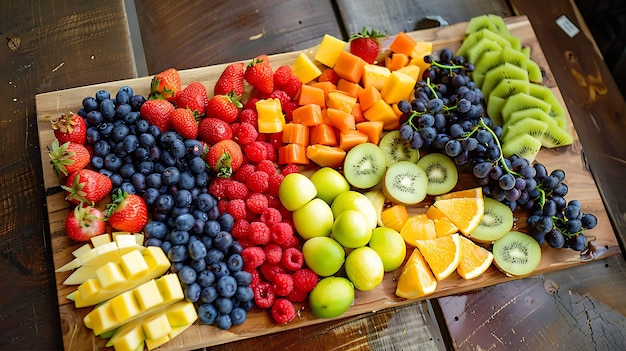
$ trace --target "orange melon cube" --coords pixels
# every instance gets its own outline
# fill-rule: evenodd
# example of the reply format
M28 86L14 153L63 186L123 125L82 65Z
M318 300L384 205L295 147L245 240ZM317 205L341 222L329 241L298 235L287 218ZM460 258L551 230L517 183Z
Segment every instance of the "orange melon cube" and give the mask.
M305 126L313 126L318 125L323 123L322 110L320 106L314 103L310 103L299 107L292 111L292 122L296 124L301 124Z
M311 162L306 155L306 146L298 144L287 144L279 147L278 152L278 163L283 164L291 164L289 163L298 164L308 164Z
M396 71L393 71L387 80L381 91L382 98L389 104L396 103L402 100L409 100L416 84L416 80L413 79L408 75L404 73Z
M300 53L297 57L292 67L293 74L298 77L303 84L305 84L313 80L321 75L321 71L309 58L306 54Z
M324 92L324 96L326 100L327 97L329 92L336 90L337 90L337 86L333 83L329 81L322 81L320 82L311 82L307 85L318 88L322 89Z
M314 144L308 146L306 150L307 157L312 161L318 165L322 167L336 167L342 163L346 155L346 151L341 148L334 146L329 146L318 144Z
M365 111L371 107L377 102L382 99L380 92L375 86L370 86L365 88L359 93L358 100L362 111Z
M363 115L360 103L356 102L350 114L354 116L356 124L357 123L367 121Z
M323 64L329 67L333 67L335 64L340 53L346 48L347 42L344 41L329 34L325 34L322 39L318 48L315 54L314 59Z
M367 64L364 60L357 56L352 54L347 51L342 51L339 55L333 68L340 78L342 78L354 83L358 83L361 79L363 72L363 67Z
M405 67L409 62L409 56L402 53L393 53L392 55L385 58L385 65L390 71L394 71L398 70L403 67Z
M309 144L317 144L329 146L337 146L338 144L337 138L334 127L329 124L321 124L310 128L309 133Z
M351 96L356 98L363 89L359 84L351 82L341 78L338 82L337 85L337 89L346 93Z
M384 85L385 82L391 73L391 71L387 67L370 64L366 64L363 68L363 73L361 79L363 87L367 88L372 86L380 91Z
M332 126L333 126L341 131L345 131L352 130L356 129L355 124L355 119L353 115L344 111L338 109L327 107L327 113L328 117L331 122Z
M272 133L281 132L285 123L285 118L282 111L280 100L276 98L258 100L255 104L258 116L258 131L262 133Z
M291 143L296 144L305 145L305 146L309 145L309 129L306 125L302 124L294 123L286 123L283 128L282 139L283 143L287 144Z
M325 96L324 90L318 87L316 87L306 84L301 86L300 94L298 102L299 105L302 106L310 104L314 104L318 105L322 108L326 107Z
M399 116L396 114L391 106L383 100L381 99L372 106L368 110L364 111L364 115L367 120L372 121L382 121L384 125L384 130L389 130L394 129L399 127Z
M399 32L389 46L390 50L395 53L400 53L405 55L409 57L411 53L417 42L406 33L404 32Z
M326 107L338 109L343 111L347 113L350 113L354 107L357 101L357 98L349 95L342 91L338 90L329 92L326 102Z
M363 121L365 122L360 122L356 124L356 129L361 132L368 136L368 142L378 145L382 136L383 131L384 127L384 123L381 121Z
M339 79L339 77L335 71L331 68L327 68L322 71L322 74L318 77L317 81L320 82L330 82L336 85Z
M364 133L355 129L355 130L340 131L339 136L339 147L344 150L348 151L355 146L364 143L368 142L368 136Z

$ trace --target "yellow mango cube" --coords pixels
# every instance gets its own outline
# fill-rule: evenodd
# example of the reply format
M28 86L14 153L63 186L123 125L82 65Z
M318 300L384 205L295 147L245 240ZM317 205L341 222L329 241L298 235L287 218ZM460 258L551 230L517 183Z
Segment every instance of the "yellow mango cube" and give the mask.
M177 327L189 324L194 322L198 318L195 306L191 303L185 300L185 301L178 302L172 306L166 311L166 315L170 325L173 327Z
M158 289L160 295L167 301L173 301L180 300L184 298L184 293L182 289L181 284L176 274L167 274L155 280L156 285Z
M165 314L161 314L143 322L142 327L147 339L158 339L169 334L171 331L171 327Z
M314 57L317 61L329 67L333 67L335 64L339 55L347 46L348 43L329 34L325 34L322 39L316 53Z
M429 68L431 64L424 61L424 56L432 54L432 42L418 41L412 52L410 56L411 58L409 64L414 65L420 67L420 71L423 72Z
M92 329L96 335L100 335L102 333L115 328L119 323L112 308L110 304L102 305L102 308L97 309L98 313L92 313L97 310L95 310L86 315L83 320L86 327Z
M279 100L276 98L271 98L269 99L264 99L257 101L255 105L258 113L258 131L262 133L270 133L281 132L285 123L285 120Z
M292 67L292 71L295 76L299 78L302 83L305 84L315 79L321 75L321 71L309 58L306 54L300 53L297 57Z
M363 112L365 118L370 121L382 121L384 124L384 130L391 130L399 126L399 118L396 114L391 106L383 100L379 100L370 108Z
M125 330L123 334L118 336L113 340L109 346L113 346L116 351L135 351L139 349L143 349L143 343L145 339L145 335L143 330L140 325L139 325L131 329Z
M148 266L150 271L158 271L163 273L169 269L171 263L166 255L160 247L151 246L147 247L143 253L143 258Z
M142 311L142 306L140 306L135 296L128 291L115 297L110 300L110 306L116 317L117 321L125 321L131 319Z
M151 267L149 265L147 261L144 257L144 255L149 255L152 250L148 250L146 249L143 256L139 250L135 250L127 253L122 256L120 260L119 267L128 281L129 280L136 280L141 276L146 274Z
M101 282L97 279L89 279L83 283L78 287L76 292L74 293L74 297L75 301L82 299L89 299L99 293L102 289Z
M146 339L145 342L146 346L148 350L152 350L162 345L163 345L171 340L169 333L168 335L165 335L160 338L156 339Z
M398 71L393 71L390 75L382 89L381 92L384 101L385 101L389 104L397 103L401 100L409 100L411 95L413 92L416 81L406 74Z
M96 270L96 277L99 281L102 288L111 288L121 284L126 281L126 277L124 273L119 265L111 262L109 262L104 265Z
M361 78L363 86L366 88L373 86L379 91L383 88L384 84L391 73L391 72L387 67L370 64L366 64L363 69L363 74Z
M142 311L153 307L163 302L164 300L160 293L159 288L157 285L156 280L151 280L143 284L132 290L139 306Z
M92 237L90 240L94 248L95 247L101 246L103 245L111 242L112 240L109 234L105 233L106 234L102 234Z
M416 81L418 81L420 77L420 72L422 72L419 66L415 65L408 65L396 70L399 72L405 73L406 74Z
M336 90L337 91L332 91L328 93L326 100L326 108L332 108L340 110L349 114L351 113L358 99L355 97L349 95L342 91Z

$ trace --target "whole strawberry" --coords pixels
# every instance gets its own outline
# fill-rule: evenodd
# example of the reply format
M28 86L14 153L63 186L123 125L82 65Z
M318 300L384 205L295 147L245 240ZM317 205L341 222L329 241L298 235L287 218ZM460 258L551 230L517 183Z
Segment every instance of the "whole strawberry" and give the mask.
M55 136L59 141L60 143L64 143L68 141L81 144L85 144L86 138L86 132L87 128L86 123L83 117L70 111L69 114L61 114L61 116L56 118L51 121L52 128Z
M355 55L361 58L365 61L370 64L374 63L381 50L381 46L378 38L381 38L385 36L373 29L369 31L364 27L361 33L356 34L350 38L350 52Z
M222 140L229 139L233 139L233 133L231 125L227 122L223 120L218 118L206 117L200 121L198 126L199 130L198 134L200 139L212 145Z
M206 111L206 117L218 118L228 123L231 123L237 120L240 110L243 106L236 95L232 92L227 95L216 95L211 98L208 103Z
M193 112L187 108L182 108L178 107L170 114L171 125L173 129L187 139L196 139L198 135L198 122L197 122Z
M130 194L125 192L120 189L117 193L113 194L112 201L107 207L108 223L115 229L121 231L125 231L133 233L137 233L141 231L147 223L148 215L147 205L141 196L134 194Z
M211 146L205 158L205 160L214 172L216 172L219 177L228 178L243 164L243 153L240 146L235 141L228 139L219 142Z
M50 162L53 166L53 169L58 178L62 178L71 174L87 166L90 162L91 156L87 148L82 144L69 141L60 145L57 138L53 142L49 151Z
M91 205L85 206L81 204L74 208L68 215L65 222L65 229L68 236L71 239L78 242L84 242L89 241L92 237L106 233L106 221L103 212Z
M269 63L269 59L267 55L260 55L252 60L246 67L244 75L245 80L253 87L262 93L270 94L274 89L273 71Z
M148 100L141 105L140 111L140 115L151 124L155 125L163 132L164 132L170 129L171 123L170 117L175 108L173 104L166 100L154 99L156 100Z
M66 183L62 188L66 191L66 200L75 205L76 205L82 202L87 204L96 203L106 197L112 189L112 181L105 175L89 169L82 169L73 173L67 178Z
M172 99L181 89L181 81L179 73L175 68L170 68L166 70L159 73L154 76L151 82L151 91L149 95L149 99Z
M208 101L207 93L206 88L202 83L198 82L192 82L176 95L174 99L176 104L176 107L181 108L186 108L193 112L196 117L200 117L204 115Z
M238 96L243 95L244 91L244 62L235 62L237 63L232 63L227 66L226 67L220 76L214 87L214 95L229 95L232 91Z

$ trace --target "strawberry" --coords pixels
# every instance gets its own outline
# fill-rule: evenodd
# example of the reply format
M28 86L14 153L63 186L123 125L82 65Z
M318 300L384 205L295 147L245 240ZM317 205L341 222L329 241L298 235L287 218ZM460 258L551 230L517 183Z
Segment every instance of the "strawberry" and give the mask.
M198 135L198 122L197 122L193 112L188 108L182 108L178 107L171 114L170 118L173 129L178 132L182 136L187 139L196 139Z
M244 73L244 78L249 84L260 92L267 94L271 93L274 89L273 71L269 63L269 59L267 55L260 55L255 58L248 64Z
M215 85L214 90L214 95L227 95L233 92L238 96L243 95L244 91L244 62L236 62L228 65L223 71Z
M89 204L90 203L96 203L108 195L112 188L112 181L105 175L89 169L82 169L73 173L67 178L66 183L62 188L66 191L66 199L71 203L76 205L82 202Z
M219 177L228 178L243 164L243 153L240 146L235 141L230 139L225 139L211 146L205 158L205 160L212 170L216 172Z
M171 123L170 117L175 108L173 104L168 101L164 100L157 99L155 100L149 100L143 103L140 109L141 116L151 124L156 126L163 132L164 132L170 129Z
M174 99L177 107L180 108L187 108L192 111L195 116L199 117L204 115L208 101L207 93L206 88L202 83L198 82L192 82L183 89L180 93L176 95Z
M106 221L103 212L92 206L84 206L81 204L74 208L68 215L65 222L65 229L68 236L71 239L78 242L84 242L89 241L92 237L106 233Z
M117 193L113 194L112 201L107 207L108 223L115 229L121 231L125 231L133 233L137 233L141 231L147 223L148 215L147 205L141 196L134 194L130 194L125 192L120 189Z
M49 150L50 162L53 166L55 174L60 178L67 176L83 168L89 164L91 156L87 148L82 144L69 141L59 145L59 140L55 139L51 146L51 150Z
M384 37L384 36L373 29L369 31L364 27L361 33L356 34L350 38L350 52L355 55L361 58L365 61L370 64L374 63L381 49L380 43L378 39Z
M62 113L61 116L52 120L51 122L55 137L59 140L60 143L64 143L68 141L81 144L85 144L87 127L84 118L77 114L70 112L68 115Z
M232 92L227 95L217 95L212 97L209 101L207 107L206 113L207 117L219 118L223 120L228 123L231 123L237 120L240 110L243 106L236 95Z
M200 139L212 145L222 140L229 139L233 139L233 133L231 125L223 120L218 118L206 117L199 122L199 135Z
M151 91L149 95L149 99L172 99L181 89L181 82L179 72L174 68L170 68L157 74L152 78L151 85Z

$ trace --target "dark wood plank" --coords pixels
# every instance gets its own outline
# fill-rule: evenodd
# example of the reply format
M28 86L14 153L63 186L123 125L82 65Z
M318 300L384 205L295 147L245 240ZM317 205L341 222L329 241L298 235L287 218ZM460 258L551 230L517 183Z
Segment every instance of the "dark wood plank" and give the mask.
M2 89L0 100L0 154L3 160L0 167L0 183L3 189L0 198L0 262L2 301L0 305L1 334L0 349L6 350L45 349L62 349L61 333L62 327L56 302L56 291L48 229L35 110L35 94L105 81L133 77L135 73L129 44L122 1L109 2L106 7L95 1L36 1L0 1L0 33L3 40L0 51L3 63L0 67L0 78Z
M333 11L331 1L300 0L296 1L264 1L256 0L233 3L225 1L192 1L158 2L143 0L135 1L149 73L154 74L170 67L184 69L250 59L261 54L273 54L299 50L316 45L325 32L340 37L340 29Z

